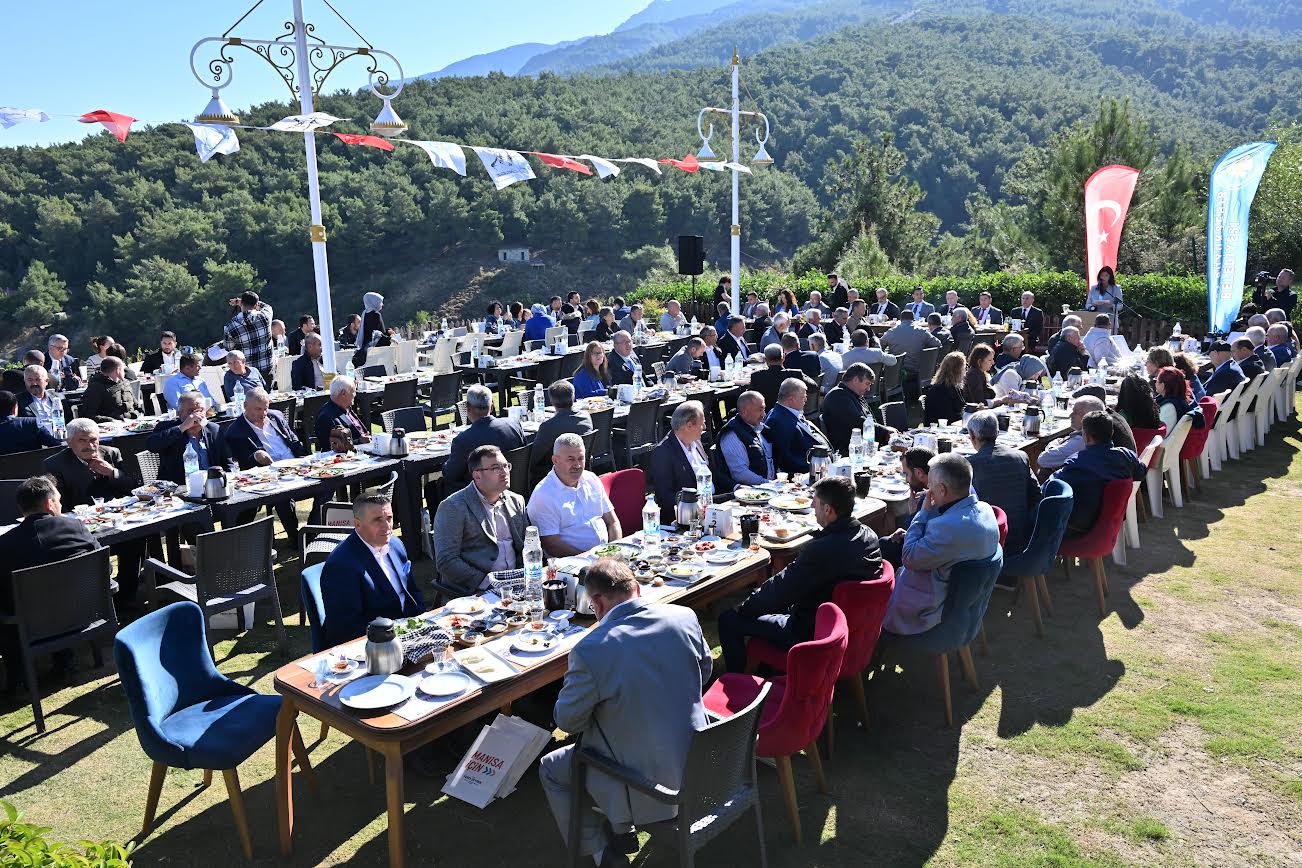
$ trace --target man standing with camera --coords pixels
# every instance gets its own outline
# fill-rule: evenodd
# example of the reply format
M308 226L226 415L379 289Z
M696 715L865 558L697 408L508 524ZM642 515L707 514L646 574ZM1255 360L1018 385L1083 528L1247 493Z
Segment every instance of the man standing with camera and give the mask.
M224 347L227 351L238 350L244 353L248 365L259 370L265 381L270 382L272 378L271 361L271 327L272 309L262 302L256 292L248 291L227 301L236 312L224 328Z

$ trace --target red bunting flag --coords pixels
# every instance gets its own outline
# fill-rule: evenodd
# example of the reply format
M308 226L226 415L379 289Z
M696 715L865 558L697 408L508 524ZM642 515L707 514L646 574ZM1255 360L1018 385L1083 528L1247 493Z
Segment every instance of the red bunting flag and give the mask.
M137 119L133 117L126 115L104 110L96 110L85 114L79 118L80 122L88 124L100 123L120 141L125 142L131 126Z
M337 132L332 134L345 143L373 147L388 151L392 151L394 148L393 144L385 139L377 136L340 133Z
M697 158L694 154L689 152L682 160L666 159L659 160L658 162L663 163L670 164L684 171L694 173L698 171L699 165Z
M592 170L587 165L567 156L538 152L525 152L538 157L545 164L552 167L567 169L586 175L592 175Z

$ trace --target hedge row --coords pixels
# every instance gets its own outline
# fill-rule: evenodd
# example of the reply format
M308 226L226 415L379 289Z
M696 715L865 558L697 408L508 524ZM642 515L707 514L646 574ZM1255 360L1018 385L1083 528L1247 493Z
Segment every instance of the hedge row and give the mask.
M947 291L956 290L963 304L976 305L981 291L990 291L995 307L1010 310L1020 306L1022 292L1035 292L1037 306L1056 313L1064 304L1073 309L1084 306L1087 289L1080 275L1070 272L996 272L959 277L912 278L905 276L890 277L858 288L871 301L872 290L879 286L888 289L891 300L900 303L911 301L913 287L922 285L927 299L936 304L943 303ZM1207 293L1205 277L1156 274L1122 275L1119 283L1131 311L1144 317L1199 322L1207 321ZM794 277L784 272L765 270L742 273L741 289L743 294L752 290L771 303L780 289L790 288L803 303L812 290L826 291L827 280L823 274L813 271ZM646 282L629 296L634 300L662 304L671 299L692 300L691 279L678 277ZM698 279L696 301L710 301L718 274L708 274ZM1251 295L1245 289L1245 303Z

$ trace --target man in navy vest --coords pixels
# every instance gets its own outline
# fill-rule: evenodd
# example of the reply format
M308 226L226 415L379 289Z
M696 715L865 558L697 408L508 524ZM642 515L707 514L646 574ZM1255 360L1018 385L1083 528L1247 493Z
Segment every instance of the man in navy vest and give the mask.
M771 445L764 436L765 400L759 392L747 390L739 396L736 413L720 430L712 461L720 492L731 491L742 485L757 485L772 480L775 476Z

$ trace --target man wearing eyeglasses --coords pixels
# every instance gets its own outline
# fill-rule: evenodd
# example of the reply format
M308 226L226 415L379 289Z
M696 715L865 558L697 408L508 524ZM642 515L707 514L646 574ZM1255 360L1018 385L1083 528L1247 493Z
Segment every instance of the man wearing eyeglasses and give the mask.
M529 523L523 497L509 490L512 467L499 447L483 444L472 451L467 460L472 482L443 501L435 514L434 541L438 571L444 583L454 586L463 594L473 594L487 586L486 573L520 568L526 527Z

